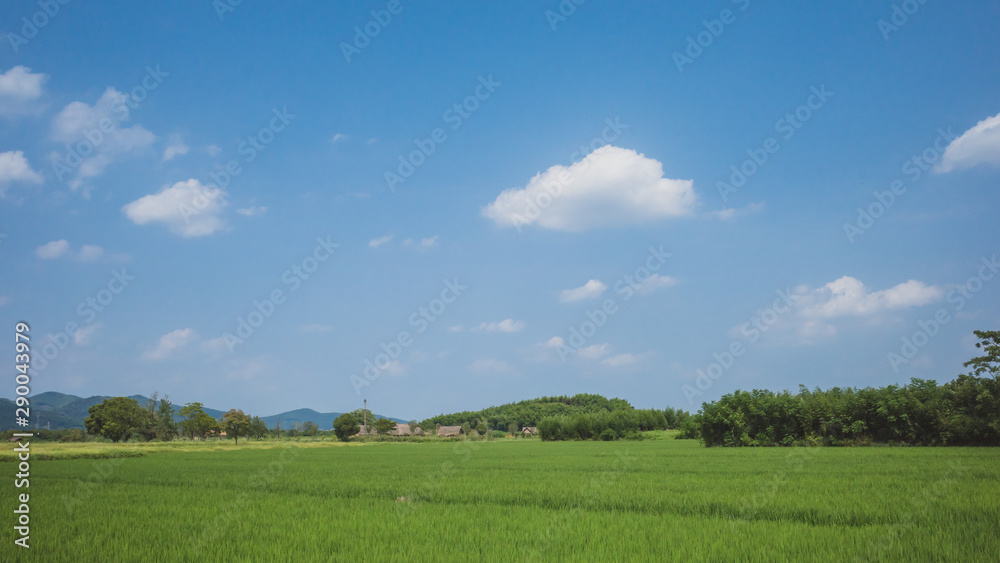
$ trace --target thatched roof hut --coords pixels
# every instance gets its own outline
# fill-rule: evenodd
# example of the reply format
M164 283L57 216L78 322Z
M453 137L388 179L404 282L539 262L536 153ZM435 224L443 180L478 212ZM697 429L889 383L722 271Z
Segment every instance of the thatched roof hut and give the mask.
M462 434L462 426L440 426L437 432L438 436L445 437L453 437Z
M527 435L531 435L533 436L538 435L538 431L537 427L523 427L522 432L523 434Z
M412 434L412 432L409 424L403 423L397 423L394 430L392 431L392 435L397 436L408 436Z

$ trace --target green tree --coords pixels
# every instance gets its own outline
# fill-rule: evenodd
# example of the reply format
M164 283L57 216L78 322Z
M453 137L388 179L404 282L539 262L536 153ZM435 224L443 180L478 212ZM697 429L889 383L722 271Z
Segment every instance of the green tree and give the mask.
M392 432L396 427L396 422L390 419L386 418L380 418L375 423L375 428L376 432L380 435L386 435Z
M158 439L165 441L171 441L177 434L177 424L174 418L174 408L167 395L160 399L156 414L156 435Z
M227 436L232 437L236 440L236 445L238 445L238 439L241 435L244 436L248 435L251 427L251 417L240 410L236 409L232 409L226 412L219 421L221 429L226 432Z
M89 415L85 420L85 426L89 434L100 435L110 439L115 443L126 440L140 429L143 422L145 411L136 400L126 397L115 397L104 400L101 404L91 406L88 410Z
M350 413L345 413L337 417L333 423L336 436L341 440L347 442L351 436L357 434L360 430L360 425L356 416Z
M204 437L218 430L218 422L204 411L202 404L197 402L187 404L178 411L178 414L185 417L185 420L181 422L181 426L185 434L189 435L191 439L198 437Z
M986 355L974 358L964 363L964 367L974 367L970 375L980 377L987 376L991 376L996 379L1000 379L1000 331L977 331L973 332L979 340L975 345L978 348L985 351Z
M301 429L303 435L312 436L316 436L318 432L318 425L312 421L308 421L302 424Z
M263 439L269 432L265 422L258 416L254 416L251 421L250 435L257 439Z

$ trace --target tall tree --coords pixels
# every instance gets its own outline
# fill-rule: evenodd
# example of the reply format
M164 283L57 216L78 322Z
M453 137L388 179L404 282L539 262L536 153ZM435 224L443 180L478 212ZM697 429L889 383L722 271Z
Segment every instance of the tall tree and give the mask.
M380 435L386 435L392 432L396 427L396 422L390 419L386 418L380 418L375 423L375 428L376 432Z
M236 441L236 445L238 445L238 439L241 435L244 436L248 435L251 427L251 417L238 409L232 409L223 415L219 422L221 428L228 436L233 437Z
M981 331L975 330L974 334L980 340L974 345L979 349L986 351L986 355L974 358L964 363L964 367L973 367L971 375L979 377L990 376L1000 380L1000 331Z
M316 436L318 432L318 425L312 421L308 421L302 424L301 429L303 435L312 436Z
M167 395L160 399L156 414L156 435L160 440L167 441L172 440L177 434L177 424L174 419L174 408Z
M341 440L347 442L351 436L357 434L360 430L360 425L356 416L350 413L345 413L337 417L333 423L336 436Z
M106 398L101 404L91 406L88 410L89 415L85 420L85 426L89 434L100 435L106 437L116 443L127 439L141 428L145 411L134 398L123 397Z

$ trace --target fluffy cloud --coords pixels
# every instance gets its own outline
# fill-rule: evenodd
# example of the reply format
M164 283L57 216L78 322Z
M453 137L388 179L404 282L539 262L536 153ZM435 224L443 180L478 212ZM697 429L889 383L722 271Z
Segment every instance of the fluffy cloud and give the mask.
M830 318L848 316L867 316L886 311L925 305L940 300L945 294L941 288L927 285L920 281L910 280L885 290L871 291L860 281L850 276L845 276L811 292L800 290L798 294L803 313L806 317L817 318Z
M30 68L18 65L4 73L0 73L0 115L14 115L36 112L41 107L36 103L42 94L42 84L48 77L44 74L31 72Z
M185 182L178 182L156 194L145 196L124 206L122 210L130 220L139 225L143 225L152 222L161 222L167 225L172 232L187 237L192 237L209 235L225 227L225 223L219 216L226 203L226 192L217 188L208 188L195 179L190 179Z
M511 319L506 319L499 322L481 323L478 327L472 328L473 332L499 332L512 333L521 331L525 327L525 323L522 321L515 321Z
M647 295L660 289L668 288L676 285L680 282L671 276L662 276L658 274L652 274L649 279L639 284L635 289L636 293L643 295Z
M692 212L697 200L691 180L664 179L662 163L631 150L607 145L596 150L580 161L569 166L556 165L534 176L524 188L512 188L504 191L490 204L482 209L482 214L502 227L536 224L545 228L579 233L595 227L624 226L685 215Z
M252 206L247 208L242 208L236 209L236 213L249 217L258 216L263 215L266 211L268 207L262 206L258 206L256 207Z
M59 240L57 241L53 241L41 246L36 249L36 256L44 260L47 260L59 258L70 252L70 244L65 240Z
M129 120L129 109L126 103L127 96L110 86L93 106L77 101L68 104L54 118L52 126L52 139L66 145L65 153L53 155L53 168L60 180L69 175L69 186L74 189L79 188L86 179L98 176L118 157L134 150L150 146L156 137L140 125L122 128L121 123Z
M607 354L610 345L606 343L604 344L587 346L587 347L580 348L576 351L579 357L587 359L597 359ZM562 339L559 339L559 343L557 346L562 344Z
M607 288L605 284L598 280L592 279L582 286L578 288L564 290L560 292L560 300L563 302L572 302L587 299L595 298L602 294Z
M176 157L184 155L188 153L190 149L181 139L179 135L172 135L170 145L165 150L162 159L162 163L171 160Z
M712 211L711 215L721 220L725 221L740 217L758 213L764 209L764 202L758 202L756 203L752 203L744 208L725 208L721 210Z
M982 163L990 164L995 166L1000 165L1000 113L998 115L985 119L950 143L944 152L941 161L935 168L936 172L943 173L972 167Z
M0 153L0 197L4 196L7 188L12 182L33 183L37 184L43 182L41 175L34 171L30 166L22 151L9 151Z
M167 358L175 351L185 346L195 339L196 335L193 329L189 328L175 330L161 337L157 345L154 349L148 351L142 355L142 359L147 360L162 360Z
M391 241L393 237L391 235L387 235L376 239L371 239L367 245L371 248L375 248Z
M641 357L629 353L625 353L607 358L601 361L600 364L608 367L620 367L630 365L636 363Z

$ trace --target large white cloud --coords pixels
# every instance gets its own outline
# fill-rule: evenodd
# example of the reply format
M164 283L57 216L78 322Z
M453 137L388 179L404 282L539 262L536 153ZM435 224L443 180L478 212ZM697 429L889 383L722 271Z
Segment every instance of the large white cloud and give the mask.
M48 77L43 73L32 73L30 68L18 65L4 73L0 73L0 115L14 115L34 112L42 108L37 102L43 93L42 84Z
M943 173L972 167L984 163L996 166L1000 164L1000 113L998 115L985 119L953 141L945 150L940 163L935 168L936 172Z
M846 316L867 316L886 311L925 305L940 300L944 295L943 289L935 286L929 286L920 281L912 280L897 285L888 289L877 291L870 291L861 281L849 276L844 276L810 292L800 293L802 310L806 316L817 318L830 318Z
M607 145L596 150L580 161L569 166L553 166L533 177L524 188L512 188L504 191L491 203L482 209L482 214L502 227L536 224L544 228L573 232L579 232L598 227L630 225L691 214L697 200L691 180L664 179L662 164L635 151Z
M53 155L53 169L61 179L68 179L71 188L76 189L88 178L97 176L120 155L150 146L156 137L140 125L124 127L120 124L130 119L129 107L126 102L127 96L110 86L93 106L77 101L67 104L52 121L52 139L67 146Z
M42 183L43 179L40 174L33 170L24 156L22 151L7 151L0 154L0 197L4 197L6 190L12 182L30 183Z
M152 222L161 222L167 225L171 231L186 237L192 237L209 235L225 227L225 223L219 216L226 203L226 192L217 188L208 188L195 179L190 179L185 182L178 182L171 186L163 189L159 193L145 196L124 206L122 210L130 220L137 224L142 225Z

